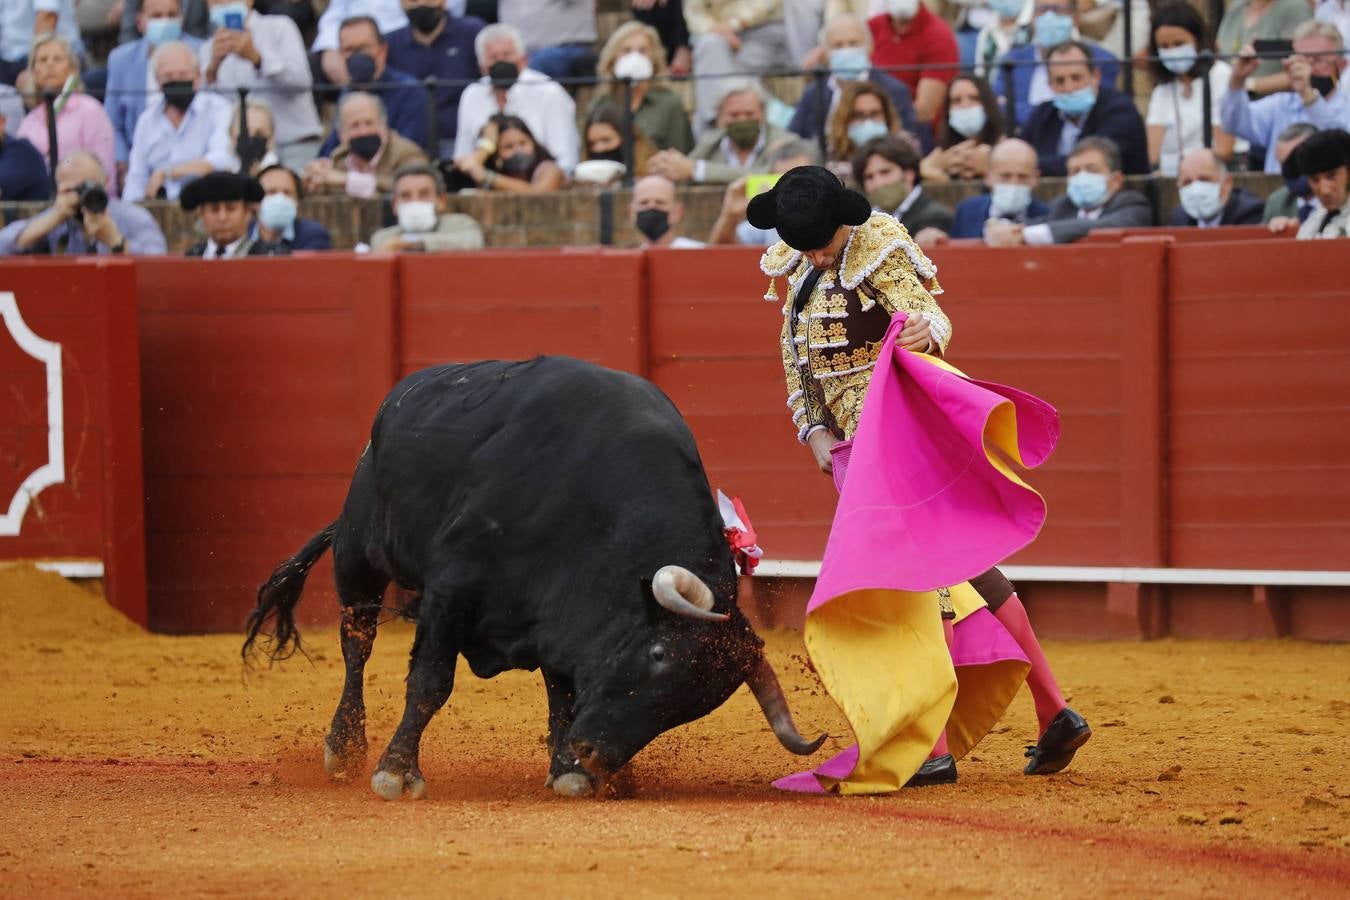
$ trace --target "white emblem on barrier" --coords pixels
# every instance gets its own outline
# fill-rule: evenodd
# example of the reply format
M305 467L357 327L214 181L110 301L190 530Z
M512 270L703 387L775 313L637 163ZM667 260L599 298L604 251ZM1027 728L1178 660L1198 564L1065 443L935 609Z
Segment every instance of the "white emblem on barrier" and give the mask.
M63 482L65 477L61 344L37 337L23 320L13 292L0 292L0 315L17 345L23 352L45 364L47 389L48 458L44 465L30 473L24 480L9 503L7 512L0 516L0 536L11 536L20 534L21 523L32 500L45 488Z

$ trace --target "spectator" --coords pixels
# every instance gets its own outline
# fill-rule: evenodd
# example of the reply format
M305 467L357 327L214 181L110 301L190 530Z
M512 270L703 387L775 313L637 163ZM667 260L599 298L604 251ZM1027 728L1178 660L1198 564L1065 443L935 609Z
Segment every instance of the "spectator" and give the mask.
M986 174L991 148L1003 137L1004 121L992 91L985 79L963 74L947 85L943 106L939 116L935 147L922 162L921 172L924 182L939 184L954 180L983 178Z
M685 16L692 39L694 71L701 75L754 76L782 63L787 50L781 0L685 0ZM701 137L720 107L719 98L726 88L722 79L704 77L695 82L694 132Z
M0 110L0 200L5 202L18 201L41 201L51 198L51 187L45 160L33 145L24 138L6 135L7 116Z
M1102 75L1085 44L1078 41L1070 41L1051 50L1048 57L1053 99L1037 107L1023 131L1023 138L1037 149L1040 158L1039 169L1045 176L1063 176L1066 171L1066 157L1081 137L1110 137L1122 156L1125 174L1147 174L1149 170L1145 127L1133 99L1102 83Z
M315 0L256 0L255 10L265 15L276 15L288 17L295 23L306 45L310 43L315 35L318 17Z
M824 25L840 15L851 15L864 23L872 9L879 8L878 0L782 0L790 64L806 69L817 68L826 64L828 59L828 50L822 42Z
M74 71L79 72L78 60L84 51L72 0L3 0L0 4L0 82L13 85L30 69L30 51L36 51L35 40L41 37L54 35L64 40L75 62Z
M997 70L997 62L1015 46L1024 44L1030 39L1032 18L1035 14L1035 0L989 0L988 4L992 16L980 29L976 36L973 64L974 74L991 79Z
M634 184L629 213L631 223L643 237L642 248L662 247L680 249L692 249L705 247L703 243L677 234L677 230L684 217L684 206L678 201L674 182L662 176L650 175L640 179Z
M1220 226L1261 224L1264 204L1262 200L1244 189L1233 185L1231 176L1221 160L1213 151L1202 147L1190 151L1181 159L1177 180L1181 205L1174 211L1168 224L1173 227L1193 227L1208 228Z
M828 167L843 179L847 179L854 156L859 148L874 138L900 132L900 122L898 113L885 92L869 82L853 82L842 91L831 118L828 136Z
M1288 126L1297 122L1308 122L1321 129L1350 127L1350 95L1339 88L1339 79L1348 64L1340 52L1344 49L1339 30L1328 23L1313 21L1299 26L1293 39L1294 54L1283 60L1291 89L1252 102L1243 84L1259 65L1250 47L1244 49L1243 55L1233 66L1229 88L1221 104L1221 120L1225 130L1258 146L1269 147ZM1280 161L1272 154L1267 154L1263 170L1272 174L1280 171Z
M1291 178L1286 178L1285 185L1274 190L1267 199L1262 220L1278 233L1289 227L1296 227L1306 219L1312 210L1312 192L1306 177L1301 175ZM1283 165L1295 148L1318 129L1309 123L1301 122L1286 127L1278 136L1273 149L1277 160Z
M371 248L378 252L472 250L481 249L485 243L480 225L468 215L446 212L447 200L445 186L438 171L425 162L402 167L394 176L394 188L391 204L398 223L375 232L370 241Z
M901 128L915 134L920 131L909 87L890 73L871 67L872 37L865 20L853 14L845 13L831 18L822 33L825 63L831 71L822 97L819 81L813 80L808 83L797 105L788 129L804 138L816 139L825 136L827 122L839 99L842 88L852 83L870 82L884 91L897 111Z
M889 135L869 140L855 155L853 163L853 178L866 194L874 209L891 215L907 228L921 246L951 231L954 214L950 208L933 199L923 191L919 175L920 157L912 142L901 137Z
M107 88L104 104L114 128L115 155L119 179L124 179L130 155L133 134L139 117L159 88L150 60L155 48L169 41L182 41L195 51L201 42L199 38L183 34L183 7L179 0L128 0L128 5L135 3L141 11L132 18L137 37L113 49L108 58Z
M1347 0L1319 0L1315 5L1314 15L1317 20L1335 25L1341 33L1343 42L1350 41L1350 6L1347 6Z
M910 88L918 121L926 124L934 121L943 98L945 86L958 73L959 55L955 37L950 26L918 0L883 0L884 13L869 20L874 45L872 63L881 68L896 66L916 67L891 73Z
M1046 64L1050 51L1068 41L1077 40L1087 49L1095 66L1101 73L1101 81L1108 86L1115 86L1119 67L1118 59L1099 45L1080 40L1073 16L1076 7L1053 0L1036 0L1033 12L1032 41L1012 47L1000 60L994 70L991 85L996 97L1004 98L1006 90L1003 81L1005 70L1002 63L1011 64L1016 126L1025 127L1035 108L1053 98L1050 74Z
M311 62L315 83L346 86L350 81L345 58L340 50L340 29L350 18L372 17L380 34L387 34L407 26L409 22L400 0L330 0L319 20L315 38L311 46Z
M1311 134L1293 151L1283 170L1287 178L1305 177L1319 204L1302 224L1296 234L1300 240L1350 236L1350 206L1347 202L1348 181L1350 177L1350 134L1339 128Z
M765 100L753 83L733 83L726 90L717 107L717 127L704 132L688 156L673 149L662 150L653 156L648 166L650 173L663 175L676 183L687 182L725 184L748 172L761 172L767 169L767 158L777 145L789 139L791 134L765 121Z
M470 154L481 130L491 117L498 114L512 115L524 120L539 142L548 148L563 171L569 174L578 160L579 139L577 134L575 103L565 90L553 80L529 67L522 40L517 30L507 25L498 24L485 27L475 38L475 52L482 78L466 88L460 100L455 149L456 159Z
M991 220L985 227L986 242L992 246L1001 246L1061 244L1077 241L1093 230L1104 228L1131 228L1146 227L1152 223L1152 211L1147 198L1135 191L1122 189L1124 177L1119 149L1109 138L1088 137L1081 140L1070 153L1067 166L1069 174L1067 195L1057 198L1051 207L1047 222L1024 225Z
M18 130L25 115L26 111L22 97L14 87L6 84L0 84L0 115L3 115L7 123L2 130L5 136L12 137L18 137Z
M240 118L238 102L234 104L230 117L229 138L231 147L236 155L232 165L225 167L234 170L246 171L255 178L261 170L280 163L275 144L275 121L272 109L267 102L250 96L246 103L245 120L247 136L241 149L239 139Z
M524 121L516 116L496 115L486 123L473 152L455 160L455 168L464 173L481 189L514 193L543 193L557 190L564 186L567 178L546 147L537 141Z
M498 0L498 22L515 27L521 35L534 69L555 80L587 75L595 68L595 56L593 47L597 40L595 0Z
M1175 0L1158 8L1153 18L1149 55L1155 58L1149 64L1156 84L1149 101L1146 126L1150 164L1164 176L1177 176L1180 159L1186 152L1203 147L1203 90L1198 79L1209 79L1211 94L1212 147L1225 163L1233 158L1234 138L1223 129L1220 114L1221 101L1229 85L1232 70L1228 64L1211 58L1212 44L1207 38L1204 20L1192 5L1184 0Z
M195 47L210 34L210 21L205 0L181 0L181 26L182 36L178 39ZM141 23L143 13L145 18L151 17L148 4L143 0L123 0L123 7L119 40L121 44L135 42L146 30Z
M115 144L112 125L101 103L81 90L79 79L79 62L70 43L60 36L46 35L34 40L29 69L35 89L60 95L55 102L57 147L62 158L77 150L84 150L96 155L105 172L115 172ZM50 154L46 104L40 102L23 119L17 134L28 140L45 157ZM109 190L116 194L115 180L109 178Z
M262 169L257 179L263 192L255 223L249 234L253 239L276 245L287 253L295 251L322 251L332 249L331 235L318 221L298 217L298 206L303 197L302 184L299 175L279 163Z
M343 22L339 29L339 52L347 68L348 82L343 94L358 88L379 97L386 112L388 122L394 131L419 147L426 147L426 90L413 76L387 65L388 47L374 19L368 16L357 16ZM330 132L319 151L319 156L329 156L337 146L338 136L335 130Z
M749 177L743 176L729 184L724 195L723 204L709 236L709 244L738 244L765 247L775 244L779 239L776 229L759 229L746 220L746 211L752 192L748 189ZM775 177L799 166L819 165L821 158L818 144L801 138L793 138L778 145L769 156L769 170ZM775 179L766 179L761 181L753 193L757 194L771 188Z
M219 169L229 169L238 162L229 143L231 102L218 95L199 91L201 75L195 52L182 42L167 42L156 49L151 62L163 94L150 103L139 119L134 132L124 197L131 202L164 195L169 199L177 199L188 181Z
M216 171L195 180L185 186L180 197L182 208L189 212L200 209L198 220L206 238L189 248L184 255L210 260L285 255L286 249L251 236L253 218L264 192L255 178L235 173Z
M1046 218L1050 208L1034 197L1033 193L1039 182L1038 160L1034 148L1020 139L1005 139L994 147L989 156L988 170L983 180L989 191L964 200L956 208L950 234L951 238L983 238L987 223L992 220L1020 225Z
M692 70L692 54L688 28L684 15L682 0L632 0L632 13L635 20L656 29L669 63L670 74L679 77L688 76Z
M379 98L369 93L353 91L344 95L338 106L336 131L340 142L331 158L320 156L307 165L303 173L306 191L312 193L344 191L351 197L366 199L392 191L394 174L406 165L429 162L420 147L390 129L384 108Z
M215 32L198 52L207 85L228 90L247 89L250 95L268 101L274 113L276 152L283 164L298 169L316 157L323 137L321 126L311 91L312 82L303 40L294 21L282 15L262 15L253 9L253 0L207 0ZM241 23L242 28L230 27Z
M623 133L625 117L622 108L611 103L603 103L593 108L585 123L584 136L585 160L608 160L618 162L623 162ZM638 123L633 123L633 170L636 175L645 175L651 157L656 151Z
M57 194L53 205L33 218L12 222L0 232L0 256L36 253L60 255L161 254L166 252L165 240L154 218L141 207L98 193L108 178L100 159L86 151L75 151L64 158L55 171Z
M1291 40L1300 25L1312 18L1312 4L1305 0L1234 0L1226 9L1217 30L1217 49L1221 56L1235 56L1257 40ZM1243 78L1253 77L1254 81L1244 89L1260 94L1288 90L1287 73L1281 71L1281 62L1276 59L1267 59L1252 67Z
M660 81L668 73L665 53L655 29L637 22L627 22L615 30L601 51L596 73L598 77L610 82L595 92L588 110L588 116L602 105L613 105L622 110L623 86L617 79L631 79L631 106L636 124L657 149L674 148L685 154L692 149L694 142L689 120L682 99Z
M474 39L484 26L482 20L469 16L452 15L443 8L443 0L401 0L410 24L387 34L390 65L421 80L432 79L443 82L461 82L461 84L440 84L434 89L437 114L436 148L439 158L453 158L458 120L458 108L465 83L477 78L479 73L474 51Z

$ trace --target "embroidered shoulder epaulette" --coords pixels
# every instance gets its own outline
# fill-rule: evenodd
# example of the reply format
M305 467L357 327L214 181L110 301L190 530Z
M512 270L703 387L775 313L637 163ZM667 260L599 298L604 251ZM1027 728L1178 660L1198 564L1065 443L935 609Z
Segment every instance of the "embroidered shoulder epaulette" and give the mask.
M776 289L776 279L789 274L798 266L803 254L780 240L765 251L760 260L761 271L771 279L764 296L765 301L777 302L779 298Z
M842 286L848 289L855 289L893 254L903 252L920 280L926 281L936 276L937 268L913 240L905 227L889 214L874 212L866 224L854 229L844 249L840 269Z

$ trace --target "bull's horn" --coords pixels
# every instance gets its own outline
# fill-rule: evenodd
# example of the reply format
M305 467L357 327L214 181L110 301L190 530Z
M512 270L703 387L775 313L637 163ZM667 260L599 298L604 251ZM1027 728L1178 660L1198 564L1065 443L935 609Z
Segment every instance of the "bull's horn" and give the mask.
M792 718L787 702L775 673L767 658L761 656L760 660L746 680L779 741L790 752L803 756L813 754L822 744L828 735L823 733L814 740L808 740L798 732Z
M712 612L714 598L711 589L691 571L680 566L668 565L658 570L652 580L652 590L656 601L663 607L676 614L706 621L727 621L729 615Z

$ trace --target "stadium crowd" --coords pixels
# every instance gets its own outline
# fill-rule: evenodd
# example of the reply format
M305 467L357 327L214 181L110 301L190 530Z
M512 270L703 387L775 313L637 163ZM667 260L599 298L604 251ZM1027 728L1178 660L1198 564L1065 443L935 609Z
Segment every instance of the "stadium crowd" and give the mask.
M1302 238L1344 236L1350 226L1350 92L1340 90L1350 18L1344 0L1231 0L1219 21L1184 0L1040 0L323 0L6 0L0 7L0 201L51 201L46 210L0 229L0 253L164 253L165 238L141 201L172 200L199 217L192 255L214 258L328 249L333 242L321 224L298 216L305 196L325 194L383 201L387 222L362 245L377 251L473 249L488 242L479 222L448 210L448 195L467 191L531 194L614 185L636 177L628 218L648 245L769 244L777 237L744 221L747 199L795 165L822 163L907 227L922 245L977 238L994 246L1072 242L1097 228L1146 227L1156 219L1149 197L1127 187L1127 176L1175 177L1180 199L1170 227L1266 224ZM680 190L687 185L725 185L722 211L708 234L684 235ZM1263 199L1233 184L1234 172L1283 174L1285 185ZM952 209L924 189L958 181L984 186ZM1064 178L1064 193L1047 204L1034 197L1040 178Z

